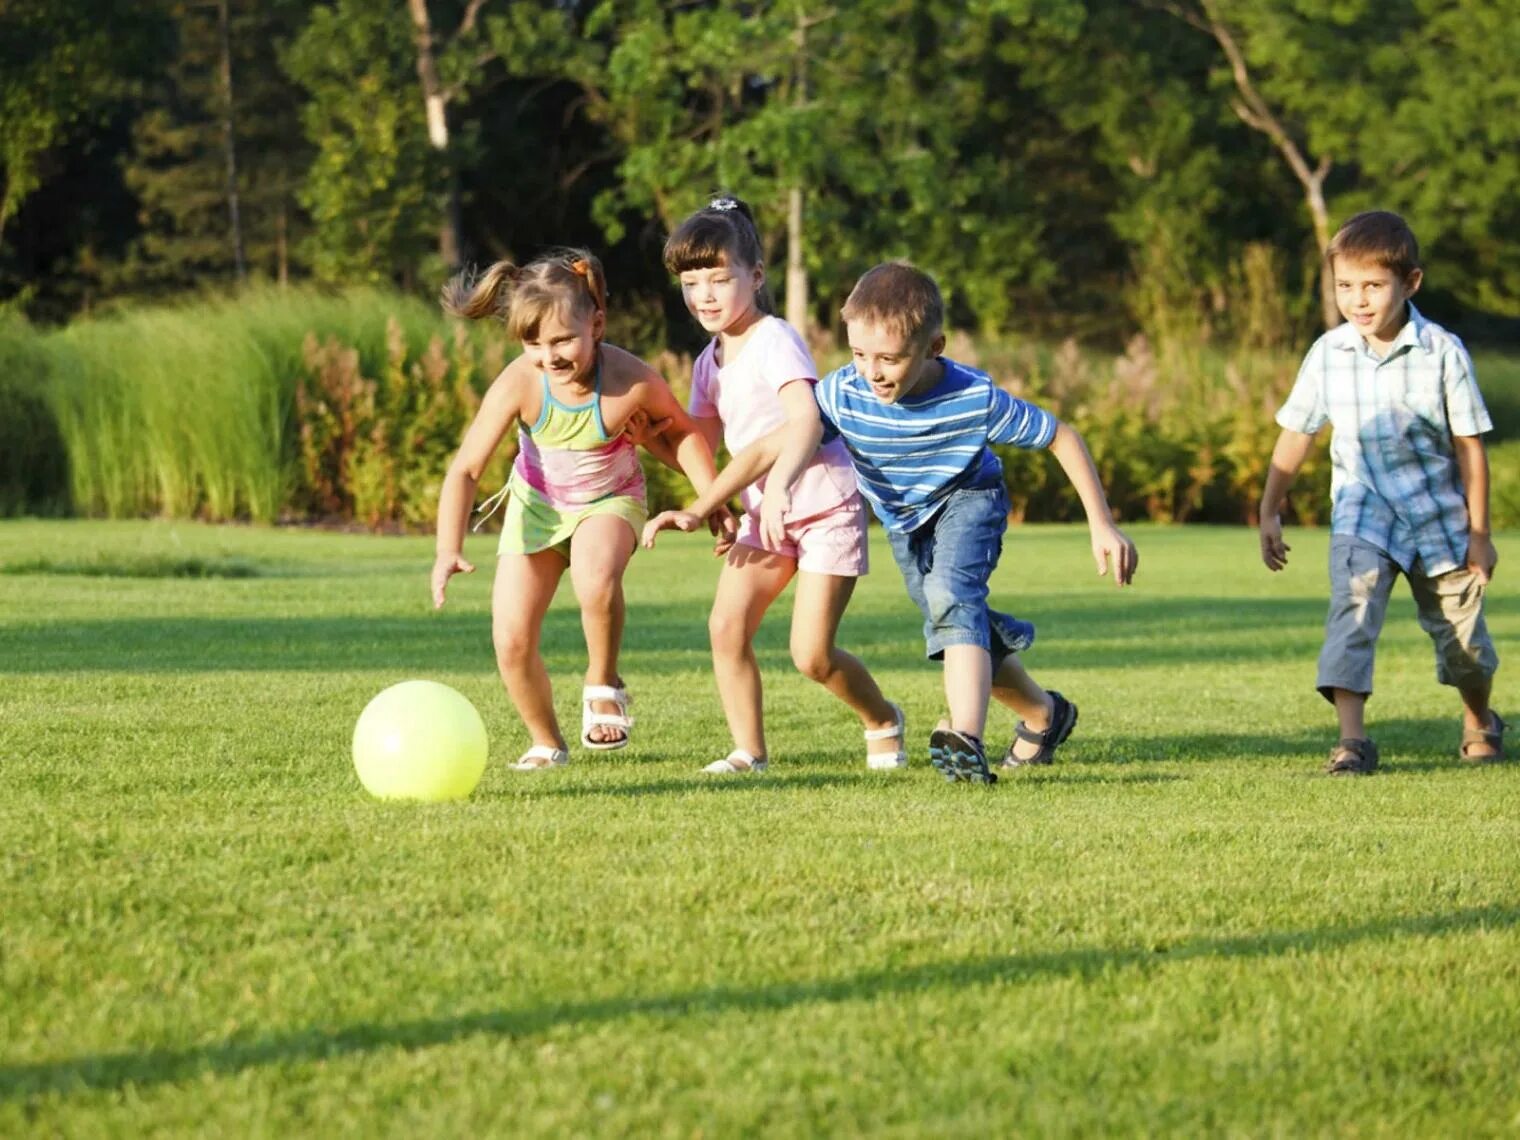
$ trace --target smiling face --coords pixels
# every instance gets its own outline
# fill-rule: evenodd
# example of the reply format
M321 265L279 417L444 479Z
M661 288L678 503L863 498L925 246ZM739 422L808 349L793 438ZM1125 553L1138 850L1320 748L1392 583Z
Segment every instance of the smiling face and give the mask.
M683 300L691 313L708 333L735 335L743 331L761 315L755 299L764 282L763 270L759 267L748 267L725 257L715 266L682 270L679 274Z
M1336 257L1333 266L1333 279L1337 306L1343 317L1377 349L1387 349L1407 320L1407 302L1417 291L1423 277L1418 267L1403 279L1392 269L1373 261L1360 259L1344 254Z
M544 313L537 326L522 339L524 353L535 367L555 381L566 383L590 383L595 366L597 349L604 330L604 316L599 310L584 316L576 316L566 305Z
M941 370L937 359L944 346L944 335L937 335L926 343L916 342L900 330L878 322L858 320L846 322L847 336L856 370L870 385L875 396L884 404L894 404L906 397L927 390L938 380Z

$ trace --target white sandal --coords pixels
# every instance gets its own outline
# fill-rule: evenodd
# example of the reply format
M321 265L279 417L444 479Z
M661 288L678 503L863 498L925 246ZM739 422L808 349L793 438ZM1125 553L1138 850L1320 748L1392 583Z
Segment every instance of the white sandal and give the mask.
M887 770L908 767L909 759L906 750L900 747L897 751L890 753L867 753L867 768L874 770ZM862 733L866 741L871 741L897 738L905 744L905 717L903 711L897 704L889 702L896 719L895 725L889 728L867 730Z
M511 770L524 771L537 771L568 764L570 758L567 750L541 745L534 745L523 754L514 764L510 765Z
M582 722L581 743L586 749L607 751L622 749L628 745L634 718L627 713L633 700L622 686L585 685L582 694ZM624 735L620 739L607 741L594 740L589 736L591 728L597 726L620 729ZM593 701L610 701L618 704L618 714L597 713L591 707Z
M764 772L768 765L767 760L757 758L747 751L735 748L726 758L713 762L702 769L703 773L716 774L755 774Z

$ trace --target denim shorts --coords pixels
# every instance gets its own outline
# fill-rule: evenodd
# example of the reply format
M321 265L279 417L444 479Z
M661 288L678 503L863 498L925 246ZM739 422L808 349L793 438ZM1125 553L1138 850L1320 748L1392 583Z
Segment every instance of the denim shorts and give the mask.
M1373 688L1374 647L1383 625L1393 586L1402 569L1382 548L1350 535L1332 535L1330 554L1331 600L1327 616L1325 642L1320 656L1316 686L1327 699L1333 700L1332 688L1370 695ZM1483 616L1484 588L1480 580L1463 566L1437 576L1426 576L1418 563L1406 574L1415 600L1419 622L1434 643L1438 683L1455 686L1478 685L1494 674L1499 662Z
M1009 655L1027 648L1033 636L1028 625L988 607L989 580L998 563L1010 508L1006 490L1000 481L992 487L956 490L930 520L909 534L888 531L892 550L911 598L924 617L924 635L928 657L941 660L946 646L974 645L990 652L994 669Z

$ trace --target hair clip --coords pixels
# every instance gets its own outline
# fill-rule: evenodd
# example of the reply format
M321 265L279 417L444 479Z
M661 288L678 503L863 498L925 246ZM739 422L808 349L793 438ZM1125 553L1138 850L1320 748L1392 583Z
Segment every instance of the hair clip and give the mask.
M735 210L739 208L738 202L734 199L730 197L719 197L711 200L707 208L724 212Z

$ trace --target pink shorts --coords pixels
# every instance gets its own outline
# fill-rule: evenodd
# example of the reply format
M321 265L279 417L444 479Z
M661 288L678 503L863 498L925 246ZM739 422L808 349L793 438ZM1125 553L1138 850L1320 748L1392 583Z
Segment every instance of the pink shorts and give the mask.
M787 521L785 540L779 548L767 547L761 537L759 515L754 512L745 512L740 521L736 542L741 545L777 553L796 560L799 570L842 577L860 577L868 572L867 514L862 500L857 492L843 502L820 514L807 518Z

